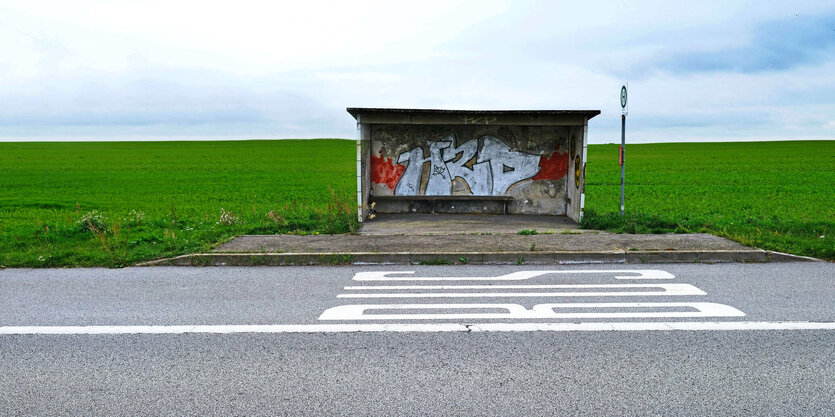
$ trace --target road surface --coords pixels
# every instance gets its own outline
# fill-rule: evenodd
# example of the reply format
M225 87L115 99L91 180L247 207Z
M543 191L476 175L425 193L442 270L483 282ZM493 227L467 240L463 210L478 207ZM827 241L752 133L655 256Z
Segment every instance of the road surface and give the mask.
M782 264L717 264L529 266L406 266L74 269L0 270L0 415L156 414L327 415L549 415L561 414L670 415L835 415L835 265L824 263L786 263Z

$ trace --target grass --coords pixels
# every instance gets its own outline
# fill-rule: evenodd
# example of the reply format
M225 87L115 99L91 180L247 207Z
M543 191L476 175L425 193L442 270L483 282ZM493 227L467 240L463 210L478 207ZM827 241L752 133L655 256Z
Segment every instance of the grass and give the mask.
M278 141L56 143L0 143L0 266L122 266L145 260L207 250L216 244L238 234L309 233L344 233L356 230L354 141L342 140L286 140Z
M652 144L627 145L626 216L619 216L620 168L617 164L617 145L589 146L588 155L585 217L582 223L583 227L627 233L707 232L760 248L835 260L835 141L793 141L788 142Z
M452 265L453 263L452 261L445 259L437 258L439 259L431 259L420 261L417 263L420 265Z
M286 140L282 141L54 143L0 143L0 266L122 266L149 259L203 251L238 234L314 233L343 233L355 231L355 142L343 140ZM761 248L835 260L835 141L628 145L626 217L618 216L620 179L616 145L590 145L584 227L630 233L708 232Z

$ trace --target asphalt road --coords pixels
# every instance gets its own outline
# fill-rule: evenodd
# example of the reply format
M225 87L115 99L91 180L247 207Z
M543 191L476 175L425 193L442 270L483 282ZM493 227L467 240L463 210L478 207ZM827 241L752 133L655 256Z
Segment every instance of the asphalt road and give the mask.
M397 415L835 415L835 265L823 263L774 264L539 266L449 266L81 269L0 271L0 415L264 414ZM604 272L612 270L653 269L661 273ZM383 274L387 271L416 271L412 274Z

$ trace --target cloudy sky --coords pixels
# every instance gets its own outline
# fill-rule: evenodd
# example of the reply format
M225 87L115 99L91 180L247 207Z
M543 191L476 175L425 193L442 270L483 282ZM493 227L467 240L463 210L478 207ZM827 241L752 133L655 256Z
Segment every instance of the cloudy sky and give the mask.
M643 1L356 1L53 1L0 1L0 140L85 140L298 138L331 137L356 138L355 126L345 107L406 107L460 109L600 109L603 113L589 123L591 143L619 142L620 112L618 100L621 83L630 83L628 137L631 142L746 140L835 139L835 2L830 1Z

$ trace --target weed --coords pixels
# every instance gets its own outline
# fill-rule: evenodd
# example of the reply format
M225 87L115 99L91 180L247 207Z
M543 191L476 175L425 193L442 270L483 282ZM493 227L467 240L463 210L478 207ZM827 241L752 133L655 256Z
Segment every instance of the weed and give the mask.
M107 219L103 214L96 210L91 211L86 213L77 220L76 223L78 230L83 231L91 230L95 229L103 231L107 229Z
M523 257L519 257L516 262L516 265L523 265L524 263L524 259Z
M264 266L268 264L268 260L266 256L260 256L254 255L249 257L249 261L244 265L247 266Z
M174 202L174 200L171 200L169 208L169 216L170 222L175 223L179 220Z
M327 265L348 265L353 263L354 259L353 255L349 254L329 254L325 255L320 255L320 263Z
M190 264L193 266L210 266L212 265L212 261L211 257L207 256L194 255L196 256L190 256Z
M532 242L530 246L530 251L532 251L532 252L536 250L536 243L534 242Z
M234 213L230 211L226 211L225 209L221 208L221 213L220 218L218 222L220 224L229 225L233 225L238 223L239 219Z
M96 238L101 244L103 249L112 257L113 255L111 242L111 238L107 235L107 231L103 228L100 228L95 225L92 220L88 220L87 224L88 229Z
M124 224L128 226L141 227L144 221L146 216L145 212L132 209L123 219Z
M450 265L454 263L446 259L442 259L438 258L439 259L434 259L419 261L418 264L421 265Z
M278 226L282 226L287 224L287 220L282 216L276 213L276 212L272 210L267 213L267 217L276 225Z
M540 234L535 230L531 230L525 229L518 232L519 235L535 235Z

